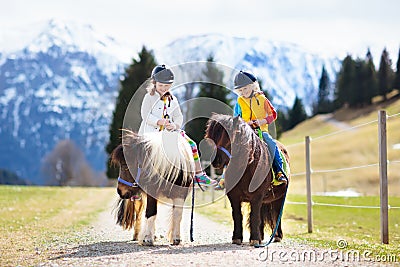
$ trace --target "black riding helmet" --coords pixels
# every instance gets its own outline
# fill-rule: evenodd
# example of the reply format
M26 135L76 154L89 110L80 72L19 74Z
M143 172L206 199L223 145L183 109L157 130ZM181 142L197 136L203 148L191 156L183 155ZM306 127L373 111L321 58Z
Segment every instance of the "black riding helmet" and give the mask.
M234 81L234 88L235 90L245 86L251 84L256 81L257 81L257 79L254 75L249 72L243 71L241 71L235 76Z
M163 83L166 84L170 84L174 82L174 75L172 71L163 64L164 65L159 65L157 66L152 70L151 77L152 78L157 82Z

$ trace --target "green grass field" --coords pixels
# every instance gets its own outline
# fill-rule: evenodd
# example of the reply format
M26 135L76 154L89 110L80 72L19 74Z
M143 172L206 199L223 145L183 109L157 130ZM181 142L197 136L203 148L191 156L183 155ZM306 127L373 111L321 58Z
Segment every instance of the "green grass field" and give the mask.
M105 209L115 195L115 188L81 188L59 187L36 187L14 186L0 186L0 245L1 251L0 266L30 266L35 265L48 257L48 252L55 243L67 243L74 238L74 233L83 227L91 223L98 213Z
M391 209L389 212L389 245L382 245L380 239L380 220L379 209L368 209L320 206L313 206L313 233L308 234L307 213L306 205L294 203L305 203L307 198L303 195L293 195L289 193L285 207L282 224L284 234L284 238L290 238L302 243L325 248L337 249L337 242L344 239L348 244L348 249L356 249L361 251L368 250L376 254L388 253L400 256L400 209ZM231 209L228 200L225 207L224 199L220 199L211 205L203 207L197 209L197 211L218 222L233 228L231 216ZM379 206L379 198L370 196L358 197L341 197L313 196L313 202L318 203L325 203L358 206ZM392 206L400 207L400 198L396 197L391 197L389 203Z

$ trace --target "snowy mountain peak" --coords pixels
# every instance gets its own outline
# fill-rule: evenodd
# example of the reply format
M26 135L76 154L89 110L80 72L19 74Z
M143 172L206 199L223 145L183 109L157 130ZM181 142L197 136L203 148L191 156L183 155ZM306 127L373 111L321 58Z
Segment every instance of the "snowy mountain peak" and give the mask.
M6 54L14 54L23 50L35 53L41 52L46 53L51 46L62 47L65 52L85 52L93 56L101 58L107 57L108 59L112 58L116 58L119 62L123 62L127 63L133 55L129 54L133 52L129 45L117 42L114 38L98 32L91 25L75 23L77 22L55 19L48 20L35 23L26 28L20 29L16 28L5 31L0 34L0 50Z

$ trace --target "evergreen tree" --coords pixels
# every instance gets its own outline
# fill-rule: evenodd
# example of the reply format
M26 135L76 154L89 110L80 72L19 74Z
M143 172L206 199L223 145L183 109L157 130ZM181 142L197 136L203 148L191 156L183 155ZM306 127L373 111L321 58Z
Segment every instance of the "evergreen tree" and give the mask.
M372 102L372 98L376 96L378 92L377 91L377 78L375 66L373 60L372 54L371 53L369 48L366 55L366 60L363 69L363 76L364 78L362 82L363 91L361 104L364 105L370 105Z
M365 85L365 63L364 61L360 59L356 59L354 62L354 67L355 65L354 71L353 90L353 94L351 94L351 98L349 100L349 106L352 107L361 107L366 95L365 88L364 83Z
M221 101L229 106L230 102L228 98L230 91L225 87L220 85L224 85L223 81L224 75L222 71L214 64L214 58L210 55L207 60L207 64L205 68L202 73L204 81L208 81L211 83L201 83L199 86L199 92L196 97L206 97L215 99ZM200 118L195 118L192 120L187 122L185 129L189 136L198 144L204 137L207 119L211 116L211 112L215 112L220 113L224 111L218 110L210 110L209 114L205 114L204 102L194 102L193 113L196 117L198 114L202 114L205 116Z
M112 120L109 131L110 137L109 141L106 147L106 152L110 155L114 148L120 144L122 135L121 130L123 126L124 117L130 100L139 88L151 75L151 71L156 65L155 59L152 51L148 50L143 46L141 51L138 55L138 60L134 59L131 65L126 70L123 78L120 83L120 87L119 94L117 98ZM140 105L134 107L134 110L128 115L130 116L129 121L138 123L141 121L140 112ZM118 177L118 167L109 165L109 161L107 161L107 177L112 178Z
M350 104L351 100L355 98L354 87L355 63L351 56L348 54L342 62L342 65L338 76L336 84L335 101L335 108L339 108L346 104Z
M399 50L398 57L396 67L396 71L395 76L392 87L394 89L398 89L400 92L400 48Z
M289 121L288 117L284 111L278 110L277 113L276 128L276 138L274 139L279 139L281 136L283 132L289 129Z
M304 106L301 99L296 96L292 109L289 112L289 128L287 129L291 129L293 128L298 124L303 121L307 119L307 114L306 114Z
M332 102L329 98L330 92L330 81L329 76L325 68L325 66L323 66L319 83L318 99L317 106L317 112L318 114L322 114L332 112L333 109Z
M394 74L392 69L391 67L392 63L388 52L385 47L383 51L381 56L379 69L378 74L378 87L379 95L383 97L384 100L388 99L387 98L387 94L391 91L392 87L391 88Z

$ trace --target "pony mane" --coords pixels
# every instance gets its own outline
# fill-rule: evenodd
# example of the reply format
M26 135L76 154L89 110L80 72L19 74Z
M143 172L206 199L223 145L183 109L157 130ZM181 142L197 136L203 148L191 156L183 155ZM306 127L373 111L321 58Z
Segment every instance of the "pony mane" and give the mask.
M206 135L211 138L215 140L219 140L222 134L220 129L217 129L219 123L223 127L228 134L232 140L231 140L233 152L231 153L237 153L240 155L249 155L249 163L253 162L255 153L261 149L261 153L265 152L268 153L268 150L263 148L267 148L254 131L242 118L238 116L234 117L229 115L219 114L214 113L210 118L209 122L207 126Z
M136 147L137 150L141 151L143 156L141 164L142 164L141 168L147 172L147 176L152 177L165 177L170 183L174 183L178 178L180 172L183 172L183 182L185 183L189 181L194 174L194 160L192 155L192 151L189 144L183 136L178 132L170 132L166 131L149 133L144 133L143 135L139 135L136 133L128 130L124 130L123 144L126 149ZM163 179L159 179L160 184ZM135 153L137 156L139 153Z

